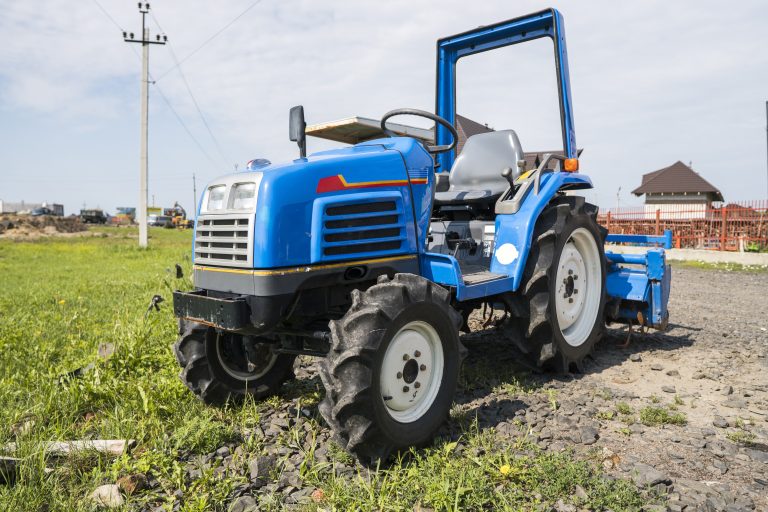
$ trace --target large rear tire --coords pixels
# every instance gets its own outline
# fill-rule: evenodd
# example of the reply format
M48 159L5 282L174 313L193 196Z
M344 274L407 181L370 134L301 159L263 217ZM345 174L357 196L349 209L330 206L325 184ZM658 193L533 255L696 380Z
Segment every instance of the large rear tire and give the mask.
M518 345L532 363L544 369L557 372L580 371L584 360L604 332L604 324L606 264L603 245L606 231L597 224L598 207L585 202L582 196L561 196L554 199L541 214L535 225L531 250L526 263L520 292L522 317L512 322L517 328Z
M458 330L462 322L461 315L452 308L448 291L424 278L409 274L397 274L391 282L385 275L377 284L365 291L352 291L352 307L342 319L331 322L331 350L320 366L320 375L327 393L319 407L320 413L333 430L336 440L346 449L365 463L385 460L392 451L428 442L446 418L454 397L460 365L465 352L459 340Z
M221 405L232 399L237 399L249 394L259 399L276 393L285 381L294 378L293 365L296 355L277 354L272 351L273 344L263 343L231 333L217 333L215 329L198 323L181 321L180 326L180 336L173 348L177 361L182 368L181 379L190 390L206 404Z

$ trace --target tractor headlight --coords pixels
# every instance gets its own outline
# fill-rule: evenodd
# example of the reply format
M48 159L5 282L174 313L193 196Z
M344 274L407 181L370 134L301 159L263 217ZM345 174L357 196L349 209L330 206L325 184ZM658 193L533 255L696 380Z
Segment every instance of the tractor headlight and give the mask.
M205 203L205 210L208 211L222 210L225 206L226 185L219 185L208 188L207 199Z
M230 208L235 210L246 209L250 209L254 208L256 201L256 183L250 182L252 183L238 183L233 186L230 196L231 204Z

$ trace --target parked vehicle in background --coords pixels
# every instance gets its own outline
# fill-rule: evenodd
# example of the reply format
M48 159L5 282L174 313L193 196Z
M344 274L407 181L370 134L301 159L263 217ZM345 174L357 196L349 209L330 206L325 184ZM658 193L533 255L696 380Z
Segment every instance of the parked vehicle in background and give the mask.
M32 216L34 216L53 215L53 211L46 207L40 207L32 210L30 214Z
M117 207L115 216L111 217L110 223L114 225L133 225L135 218L136 209L132 207Z
M45 215L62 216L64 215L63 205L59 204L51 204L43 203L41 206L33 209L28 213L32 216L41 216ZM19 214L23 214L20 211Z
M173 221L171 217L164 215L150 214L148 217L148 225L158 227L173 227Z
M107 221L107 217L102 210L98 209L82 209L79 216L80 220L84 223L89 224L105 224Z
M192 228L194 226L194 222L190 219L188 219L185 209L177 202L175 202L174 207L170 209L172 220L173 226L182 229Z

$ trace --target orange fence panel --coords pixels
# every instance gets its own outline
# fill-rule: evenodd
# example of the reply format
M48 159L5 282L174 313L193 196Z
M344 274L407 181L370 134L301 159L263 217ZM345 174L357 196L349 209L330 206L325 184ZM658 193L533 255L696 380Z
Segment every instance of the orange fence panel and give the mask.
M607 227L611 233L630 234L657 235L668 229L672 230L675 247L686 248L737 251L768 251L768 200L759 200L730 203L714 203L674 204L664 205L648 204L639 207L615 208L599 215L598 221Z

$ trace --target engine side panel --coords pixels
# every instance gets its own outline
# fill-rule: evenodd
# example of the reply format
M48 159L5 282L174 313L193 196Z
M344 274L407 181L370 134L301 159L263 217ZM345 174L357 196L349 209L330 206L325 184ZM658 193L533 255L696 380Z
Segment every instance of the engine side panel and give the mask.
M400 153L377 144L318 153L284 166L275 166L264 169L255 216L253 243L253 268L274 268L316 264L331 261L415 253L414 217L408 178ZM377 242L401 242L370 246L371 242L354 234L363 226L356 225L366 214L375 216L375 212L359 212L365 205L346 213L344 209L356 204L363 205L377 199L392 199L397 205L397 219L393 224L401 230L393 236L376 236ZM339 221L330 228L315 229L330 220ZM324 218L330 213L339 213L334 219Z
M362 143L357 146L362 147L369 145L381 145L385 148L397 151L401 155L408 177L412 200L413 215L415 220L416 236L416 242L419 254L426 251L426 243L433 203L436 183L435 184L434 162L432 157L418 141L408 137L396 137L398 138L379 139Z

